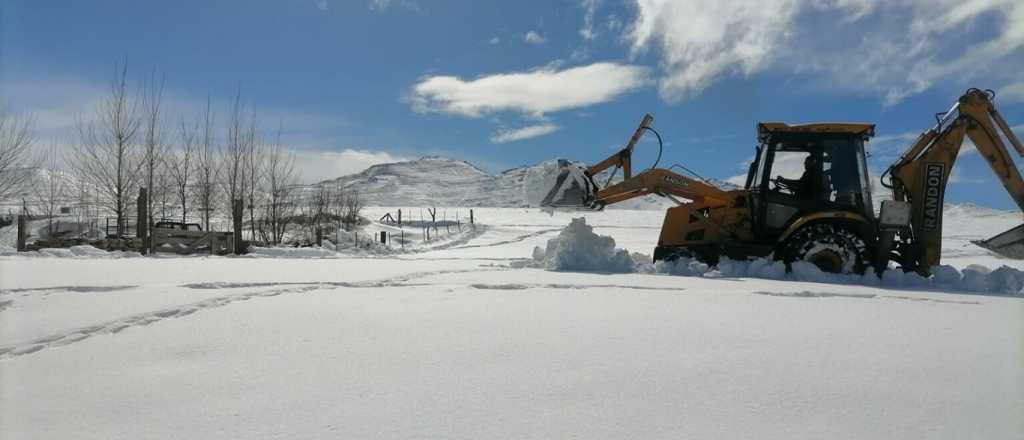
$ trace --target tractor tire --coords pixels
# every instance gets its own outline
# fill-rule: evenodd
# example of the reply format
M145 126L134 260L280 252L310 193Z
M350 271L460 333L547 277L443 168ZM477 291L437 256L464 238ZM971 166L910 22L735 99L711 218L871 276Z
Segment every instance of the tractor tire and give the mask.
M861 274L866 270L868 259L868 251L864 240L855 233L843 226L829 223L818 223L803 227L789 237L781 246L780 253L789 271L794 262L802 261L812 263L824 272L844 274Z

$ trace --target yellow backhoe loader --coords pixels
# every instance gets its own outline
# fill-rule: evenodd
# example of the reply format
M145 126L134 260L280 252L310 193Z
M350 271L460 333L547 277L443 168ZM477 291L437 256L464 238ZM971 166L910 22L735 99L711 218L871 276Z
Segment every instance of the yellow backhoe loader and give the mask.
M542 206L596 209L649 194L661 195L678 203L667 210L654 256L655 261L687 256L715 264L722 255L737 260L771 255L786 262L807 261L830 273L860 273L872 266L879 275L892 261L904 270L925 273L940 263L943 202L946 185L965 137L969 138L1019 206L1024 210L1024 182L1004 143L1004 137L1023 158L1024 147L993 105L994 92L970 88L949 111L936 115L937 124L923 134L882 176L882 185L892 191L892 200L884 200L877 215L872 203L871 187L865 155L865 142L875 135L873 123L823 123L792 125L775 122L757 124L758 146L743 189L724 190L680 166L652 167L633 176L632 152L645 131L652 131L653 117L646 115L624 149L591 167L566 163ZM1024 258L1024 224L976 244L1011 258ZM673 171L678 168L695 176L690 178ZM620 182L613 180L619 170L624 173Z

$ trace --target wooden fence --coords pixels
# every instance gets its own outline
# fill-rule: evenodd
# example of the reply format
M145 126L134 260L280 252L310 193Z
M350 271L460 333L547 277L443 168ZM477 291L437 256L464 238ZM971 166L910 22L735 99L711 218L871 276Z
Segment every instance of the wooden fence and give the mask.
M184 255L200 252L207 252L218 255L234 253L234 232L189 231L176 229L152 228L153 248L155 252L171 252Z

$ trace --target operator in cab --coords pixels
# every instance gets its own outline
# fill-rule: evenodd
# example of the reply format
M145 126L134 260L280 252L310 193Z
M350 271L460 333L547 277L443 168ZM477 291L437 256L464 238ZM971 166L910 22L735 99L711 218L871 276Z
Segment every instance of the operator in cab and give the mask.
M787 179L777 175L777 180L793 191L796 196L802 200L812 200L816 197L817 189L821 187L821 172L814 155L808 155L804 161L804 172L799 179Z

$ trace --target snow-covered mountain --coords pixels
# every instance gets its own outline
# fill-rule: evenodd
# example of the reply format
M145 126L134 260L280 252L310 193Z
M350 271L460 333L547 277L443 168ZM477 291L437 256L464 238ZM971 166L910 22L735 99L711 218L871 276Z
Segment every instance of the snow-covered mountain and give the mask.
M557 159L548 160L535 165L509 169L496 175L488 174L467 161L431 156L411 161L374 165L359 173L341 177L320 183L340 185L348 190L358 192L367 206L426 206L537 207L550 190L556 180L560 170ZM668 201L652 196L616 205L620 208L655 208L667 206Z

